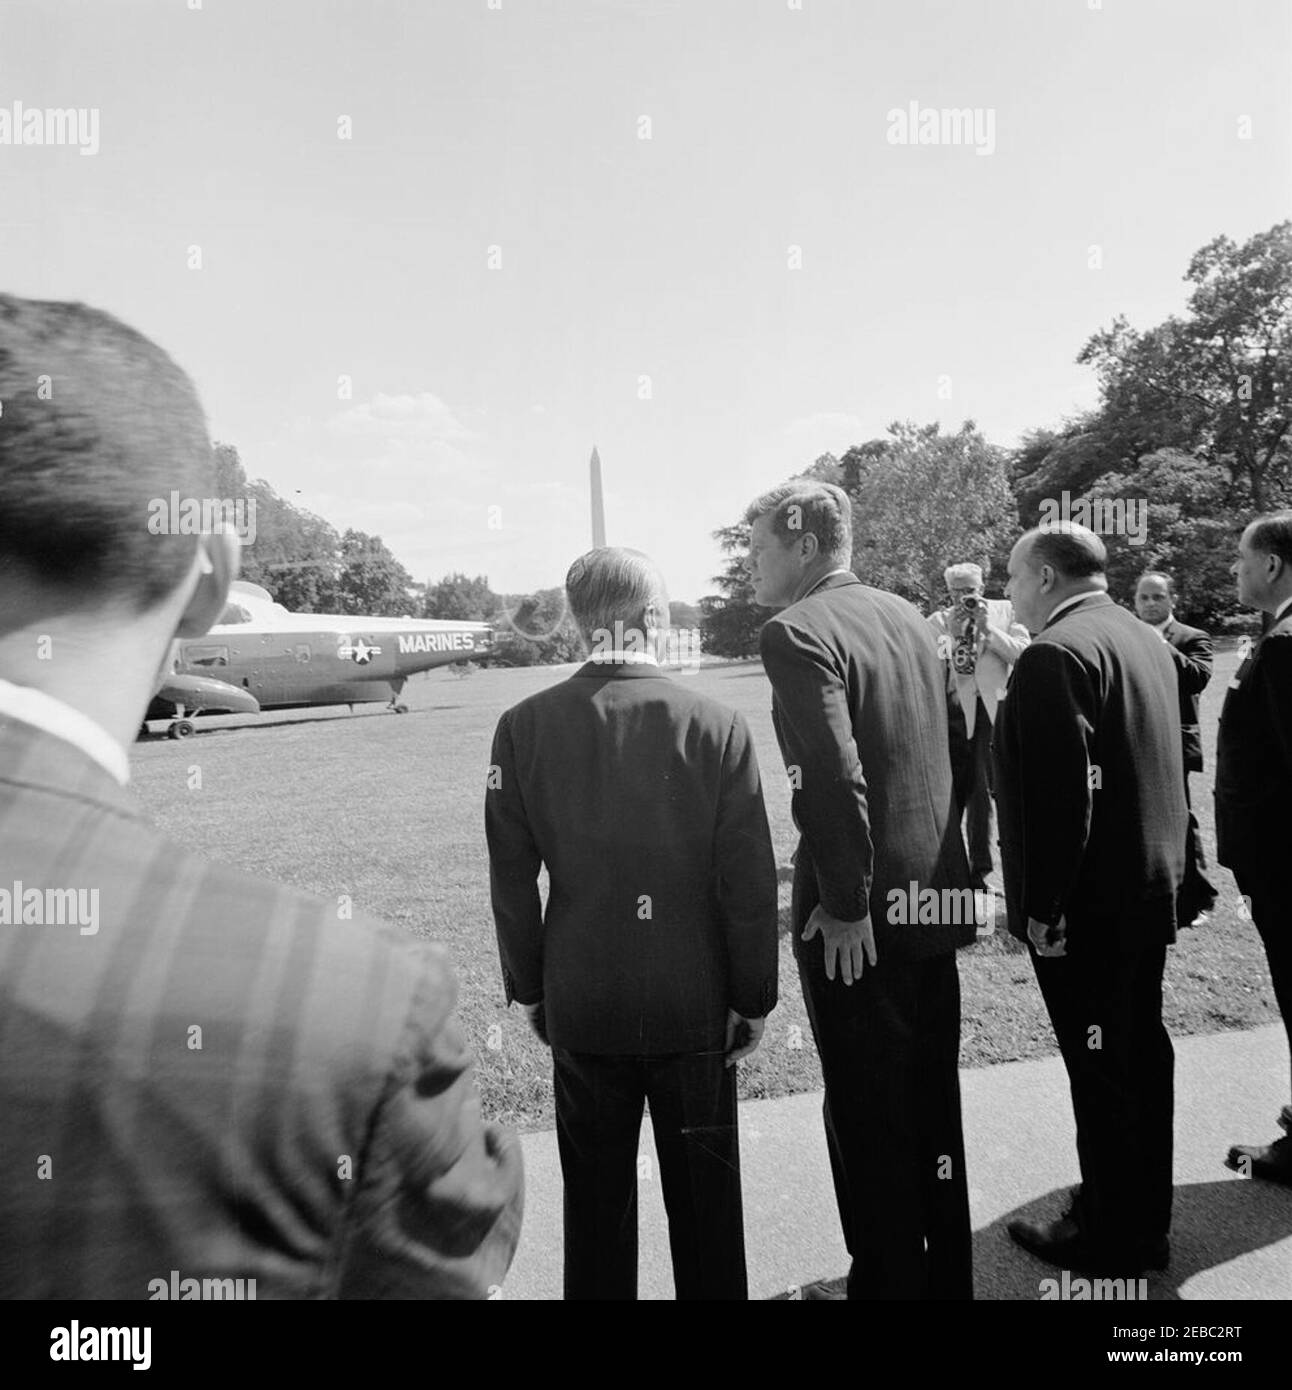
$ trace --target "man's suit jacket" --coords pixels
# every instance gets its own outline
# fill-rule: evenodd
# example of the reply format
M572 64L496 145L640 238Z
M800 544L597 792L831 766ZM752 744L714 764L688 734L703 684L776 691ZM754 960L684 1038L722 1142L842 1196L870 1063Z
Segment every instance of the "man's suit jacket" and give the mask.
M939 642L939 653L943 659L948 691L954 695L964 713L968 738L973 737L976 720L977 700L980 695L990 723L994 723L999 702L1003 698L1014 663L1031 640L1026 628L1015 620L1012 604L1007 600L986 600L989 626L999 631L986 633L979 650L974 672L963 676L955 671L950 658L950 646L954 641L953 610L943 609L930 614L927 620Z
M969 889L969 871L953 798L943 669L930 626L910 603L844 574L828 578L816 590L768 620L760 639L763 664L774 690L773 721L791 781L793 815L802 835L795 876L809 891L796 894L801 927L818 900L832 916L846 921L871 916L879 959L926 957L972 941L977 933L971 910L952 920L926 924L890 922L891 892Z
M0 926L0 1298L148 1299L153 1280L255 1279L255 1298L484 1298L503 1278L517 1243L522 1204L521 1158L515 1136L481 1122L471 1053L452 1015L456 982L439 950L371 919L339 920L336 906L205 861L157 831L134 798L80 748L17 720L0 717L0 890L97 889L100 925L91 935L75 924Z
M1003 870L1011 933L1024 940L1029 916L1050 924L1066 916L1070 951L1080 948L1093 922L1142 940L1141 932L1168 941L1175 937L1174 897L1183 879L1187 822L1175 664L1167 647L1152 630L1101 592L1052 618L1019 659L995 725L993 748Z
M722 1049L729 1007L746 1017L765 1017L777 999L777 880L755 752L743 717L647 664L589 662L569 678L504 712L494 738L485 808L493 903L507 1001L544 1002L550 1044L577 1053L650 1056ZM549 871L550 888L544 913L537 880L541 864Z
M1180 623L1172 617L1161 630L1176 664L1185 771L1202 771L1204 766L1201 739L1199 710L1200 696L1210 680L1212 671L1213 649L1210 635L1199 629Z
M1292 846L1292 613L1290 609L1256 644L1231 681L1222 710L1218 734L1215 791L1217 858L1238 876L1281 872L1282 860Z

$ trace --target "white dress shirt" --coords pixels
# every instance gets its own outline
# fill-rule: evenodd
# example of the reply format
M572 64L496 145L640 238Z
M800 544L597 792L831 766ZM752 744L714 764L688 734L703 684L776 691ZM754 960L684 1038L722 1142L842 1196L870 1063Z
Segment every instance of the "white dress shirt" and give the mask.
M128 784L130 773L127 753L100 724L70 705L37 689L22 686L0 679L0 716L19 720L74 745L102 767L122 786Z
M658 666L658 661L655 655L649 652L616 650L612 651L594 653L589 660L595 663L604 664L648 664Z

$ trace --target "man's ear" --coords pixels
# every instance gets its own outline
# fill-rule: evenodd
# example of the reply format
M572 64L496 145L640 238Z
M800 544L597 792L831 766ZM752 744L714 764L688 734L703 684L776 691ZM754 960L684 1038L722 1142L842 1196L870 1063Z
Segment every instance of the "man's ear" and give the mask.
M231 530L202 535L199 539L198 578L174 634L175 638L189 638L201 636L220 618L227 603L230 585L238 575L241 543L238 536Z

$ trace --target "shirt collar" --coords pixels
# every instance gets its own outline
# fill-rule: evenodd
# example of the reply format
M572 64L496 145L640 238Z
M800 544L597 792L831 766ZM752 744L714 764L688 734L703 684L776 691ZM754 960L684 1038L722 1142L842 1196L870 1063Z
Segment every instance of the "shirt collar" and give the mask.
M1072 596L1056 605L1047 616L1044 625L1048 625L1060 614L1066 610L1087 599L1106 593L1106 590L1088 590Z
M19 720L72 744L102 767L123 787L128 783L130 775L129 761L125 751L100 724L65 702L35 688L22 686L0 679L0 716Z
M651 652L614 650L595 653L588 659L592 662L600 664L647 664L655 666L659 665L657 658Z
M798 602L814 593L831 578L841 575L849 575L853 572L847 567L837 567L813 582L810 588L798 595L794 602Z
M1289 596L1279 607L1275 612L1273 618L1276 624L1292 607L1292 596Z

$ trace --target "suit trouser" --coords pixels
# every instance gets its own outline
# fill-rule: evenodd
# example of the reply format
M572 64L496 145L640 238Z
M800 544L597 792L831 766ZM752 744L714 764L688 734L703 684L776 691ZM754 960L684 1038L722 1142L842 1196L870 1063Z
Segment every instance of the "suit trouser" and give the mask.
M977 696L973 737L968 736L966 715L956 702L952 700L949 715L952 738L953 784L957 808L964 820L964 830L972 879L975 884L983 883L993 870L992 836L991 831L993 811L993 770L991 750L992 725L981 696Z
M848 1281L849 1299L973 1298L972 1251L958 1080L960 1009L958 972L954 951L921 961L882 959L851 985L826 979L821 936L802 943L800 928L793 935L803 992L825 1080L824 1122L840 1218L852 1265Z
M724 1067L722 1052L654 1057L579 1055L553 1047L555 1103L559 1149L564 1180L564 1295L566 1299L635 1299L637 1295L637 1164L643 1101L649 1104L668 1224L677 1299L746 1299L747 1293L736 1105L735 1068Z
M1185 773L1185 790L1186 804L1189 809L1186 845L1185 877L1181 892L1184 912L1188 914L1184 919L1185 924L1200 912L1211 910L1218 896L1216 888L1205 875L1206 859L1197 818L1192 811L1188 769Z
M1031 952L1035 970L1070 1080L1082 1181L1079 1220L1090 1243L1116 1250L1143 1241L1154 1242L1169 1232L1173 1191L1173 1045L1162 1021L1162 983L1166 952L1164 943L1101 943L1099 929L1113 924L1085 923L1083 949L1063 957L1043 958Z
M1282 883L1271 877L1235 871L1239 892L1249 899L1251 915L1265 948L1275 996L1288 1038L1289 1050L1292 1055L1292 900L1286 882Z

